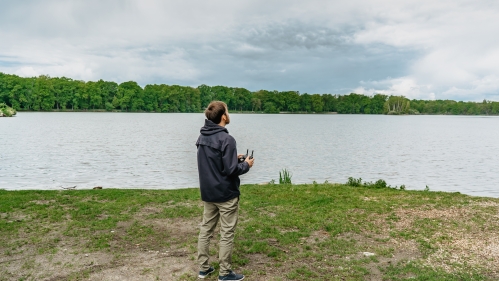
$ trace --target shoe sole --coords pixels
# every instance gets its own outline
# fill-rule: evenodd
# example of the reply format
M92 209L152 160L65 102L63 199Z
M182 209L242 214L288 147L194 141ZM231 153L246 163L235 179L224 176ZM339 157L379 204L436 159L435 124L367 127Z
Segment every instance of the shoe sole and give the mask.
M244 279L246 277L244 276L240 279L234 280L230 280L218 279L218 281L240 281Z
M205 275L198 275L198 278L203 279L207 278L208 276L214 272L214 271L211 272Z

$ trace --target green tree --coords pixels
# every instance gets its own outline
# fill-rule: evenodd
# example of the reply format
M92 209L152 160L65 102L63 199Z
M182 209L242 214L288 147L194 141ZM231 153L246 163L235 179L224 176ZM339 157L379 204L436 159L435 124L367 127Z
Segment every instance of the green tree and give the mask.
M310 95L306 93L302 95L301 96L301 110L307 112L311 112L312 110L312 100L311 95Z
M132 110L133 111L141 110L144 103L142 99L142 94L143 90L136 82L132 81L127 81L129 82L124 82L118 85L118 90L116 95L119 106L122 110L128 111Z
M322 97L324 104L324 111L327 112L336 112L337 110L337 106L338 100L336 96L337 95L325 94Z
M35 85L33 93L34 99L33 110L40 110L49 111L54 108L55 100L55 90L53 86L52 81L49 76L41 75L35 81Z
M21 109L21 104L22 96L24 91L23 87L19 84L15 86L14 87L10 92L9 97L11 104L11 105L13 109L17 110Z
M372 98L370 103L369 106L369 112L364 111L366 112L364 113L375 114L381 114L383 113L384 105L388 97L387 95L379 94L375 94Z
M323 112L324 104L322 98L322 96L318 94L312 94L311 97L312 111L317 112Z
M408 114L410 109L410 101L406 98L403 96L390 96L386 102L385 101L384 110L384 114Z
M264 104L264 112L267 113L279 113L279 111L275 105L274 103L269 101Z
M257 111L261 110L261 100L257 98L255 98L255 97L251 99L252 109L252 111Z
M251 92L244 88L234 88L234 104L235 108L234 109L242 111L245 110L249 110L251 102L252 97Z
M206 108L209 104L211 101L215 100L215 96L213 92L212 91L211 87L204 84L201 85L196 88L199 90L200 94L201 104L202 108Z
M286 111L295 112L300 110L301 106L301 101L300 97L299 92L295 91L287 91L283 92L280 92L280 98L284 101L280 104L284 104L282 110Z
M350 93L349 95L340 96L338 99L338 103L337 110L338 108L338 113L347 114L357 114L362 113L361 109L364 104L362 101L365 96L354 93Z

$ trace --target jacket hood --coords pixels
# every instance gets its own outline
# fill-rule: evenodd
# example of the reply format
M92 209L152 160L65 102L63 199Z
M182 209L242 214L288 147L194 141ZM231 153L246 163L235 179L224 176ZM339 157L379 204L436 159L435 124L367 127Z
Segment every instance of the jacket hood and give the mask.
M226 128L214 123L211 120L205 119L205 125L201 128L200 133L203 135L212 135L222 131L224 131L228 134L228 130Z

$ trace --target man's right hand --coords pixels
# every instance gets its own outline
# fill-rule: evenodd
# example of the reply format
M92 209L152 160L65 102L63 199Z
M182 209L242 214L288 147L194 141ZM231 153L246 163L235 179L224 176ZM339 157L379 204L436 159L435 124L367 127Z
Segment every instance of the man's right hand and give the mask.
M245 162L246 162L248 163L250 168L253 166L254 162L254 158L247 157L245 160Z

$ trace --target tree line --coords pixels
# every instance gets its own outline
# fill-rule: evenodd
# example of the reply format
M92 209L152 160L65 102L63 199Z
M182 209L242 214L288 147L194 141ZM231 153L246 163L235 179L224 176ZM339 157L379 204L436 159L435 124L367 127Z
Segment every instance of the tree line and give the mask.
M243 88L234 87L201 85L197 87L174 85L157 84L147 85L143 88L133 81L119 83L101 80L87 82L64 77L50 77L46 75L35 77L25 78L0 72L0 102L19 111L83 111L90 110L140 112L200 112L213 100L220 100L226 103L231 111L245 111L271 113L287 112L298 113L319 113L336 112L342 114L427 114L486 115L499 114L499 102L488 101L478 102L468 102L448 100L410 100L402 96L390 96L382 94L376 94L369 96L353 93L343 95L298 93L298 91L275 91L261 90L253 92Z

